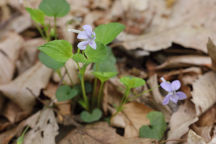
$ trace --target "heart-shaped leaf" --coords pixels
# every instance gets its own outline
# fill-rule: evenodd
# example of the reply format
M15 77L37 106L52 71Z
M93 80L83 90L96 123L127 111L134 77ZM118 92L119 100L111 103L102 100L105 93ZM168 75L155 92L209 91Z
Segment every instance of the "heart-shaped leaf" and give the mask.
M44 25L45 16L43 12L42 11L38 9L26 8L26 10L30 15L33 20L37 23L39 23L43 25Z
M137 77L129 76L125 76L120 79L120 80L126 87L130 89L133 88L139 87L144 85L145 84L145 80L142 79Z
M54 60L50 57L49 56L42 52L40 52L38 58L39 56L39 60L45 65L49 68L56 70L64 66L64 65L66 63L58 62Z
M117 75L117 72L93 72L94 76L100 80L100 81L104 82L113 77Z
M59 87L56 92L56 97L58 101L65 101L73 98L79 94L79 88L78 90L75 86L75 88L70 88L72 87L65 85L63 85Z
M88 111L83 111L80 116L83 121L87 123L89 123L97 121L102 117L102 113L100 109L97 108L93 110L92 113L86 112Z
M86 57L82 54L77 53L73 55L72 58L75 62L77 62L86 63L87 61Z
M116 63L116 59L113 54L111 48L107 47L108 51L107 52L107 57L102 61L98 61L100 62L95 63L93 70L96 72L117 72Z
M104 44L105 45L106 45L111 42L116 38L119 33L125 29L125 26L119 23L111 23L107 24L104 24L99 26L95 28L96 37L96 41L98 41Z
M164 116L161 112L154 111L149 113L148 112L147 117L150 121L150 126L142 126L139 131L139 136L143 138L150 138L159 140L163 137L164 133L165 132L167 127Z
M97 46L97 48L95 49L93 49L89 46L88 45L85 51L85 55L87 56L88 60L88 62L91 62L96 63L104 60L107 56L108 48L103 44L99 42L96 42Z
M68 2L65 0L44 0L40 3L39 8L39 9L43 11L47 16L62 17L66 15L70 10L70 6Z
M70 58L72 57L72 46L68 41L62 40L53 40L55 41L51 41L39 47L38 49L43 52L56 61L64 63Z

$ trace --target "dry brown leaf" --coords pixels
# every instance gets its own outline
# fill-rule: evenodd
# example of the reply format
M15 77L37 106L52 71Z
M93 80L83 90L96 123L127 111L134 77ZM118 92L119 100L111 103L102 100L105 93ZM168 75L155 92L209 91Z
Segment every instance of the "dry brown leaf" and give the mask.
M11 102L8 102L4 109L3 114L10 122L10 123L14 123L19 121L26 117L28 114L22 111L22 109L20 109L20 107L14 103L10 101Z
M196 116L195 109L192 103L186 101L184 104L185 105L180 105L178 110L174 113L172 114L169 125L170 126L170 130L168 134L168 140L179 139L186 133L188 132L189 128L189 126L197 121L198 121L198 117ZM167 142L167 144L174 144L178 142L173 141L169 141L171 142Z
M49 108L44 108L40 113L39 119L37 119L37 121L30 131L25 135L24 140L24 144L40 144L38 143L45 144L56 144L55 139L55 138L58 134L58 126L53 110Z
M122 137L115 132L115 130L106 123L104 122L101 122L89 125L88 125L83 129L79 130L81 129L72 130L65 138L58 143L61 144L72 144L70 143L79 144L87 143L90 144L152 144L152 141L153 140L141 138L143 139L137 138L126 138Z
M211 134L212 134L213 129L213 125L211 126L201 126L203 127L197 126L195 125L196 124L192 125L192 130L193 128L194 132L197 132L195 133L202 137L205 141L205 142L209 142L212 138Z
M188 144L206 144L206 143L201 136L197 135L193 130L189 130L187 141Z
M208 54L210 56L212 60L212 68L215 72L216 70L216 46L215 45L209 37L209 39L207 44Z
M15 70L15 65L16 61L18 58L20 49L22 46L24 42L21 36L20 37L17 33L11 32L10 32L6 34L5 37L2 38L0 42L0 67L2 68L0 71L0 85L8 83L12 78Z
M93 0L92 3L93 1L92 8L96 9L97 8L98 8L102 9L107 10L111 4L112 0Z
M131 102L124 105L123 108L122 112L119 113L115 116L111 118L111 125L114 126L118 127L125 128L124 136L127 137L138 137L139 133L139 129L144 125L149 125L150 123L149 119L146 116L147 114L153 110L154 109L152 109L148 107L143 104L135 102Z
M38 53L37 47L45 43L45 40L44 40L40 38L36 38L34 39L33 39L25 41L24 45L23 45L21 53L19 59L16 63L18 70L19 75L36 63L37 57L37 51Z
M132 103L125 104L124 107L123 112L126 117L127 118L129 123L127 124L125 128L125 132L124 136L127 137L137 137L139 134L139 129L144 125L149 125L150 123L149 119L146 116L147 114L153 110L154 109L152 109L148 107L143 104L135 102L130 102ZM130 133L134 130L136 131L134 133ZM132 127L134 128L131 128Z
M126 39L127 35L119 39L123 41L122 44L126 49L132 49L141 48L147 51L156 51L170 47L172 43L176 43L188 48L194 48L202 51L207 52L206 44L208 37L212 37L212 39L216 40L215 31L216 33L215 24L215 19L216 15L214 12L215 8L216 8L214 0L209 0L205 1L201 0L178 0L172 8L173 9L166 8L165 1L150 1L149 4L148 11L154 13L151 23L148 28L145 34L141 36L130 36L131 38L127 38Z
M209 72L199 77L199 79L193 83L192 88L193 86L192 97L192 102L195 104L196 112L197 115L201 115L203 113L208 109L215 104L216 100L216 74L213 72Z
M23 14L25 15L21 15L16 17L12 19L8 25L6 25L6 27L2 30L5 31L14 31L18 33L20 33L27 29L28 28L32 26L32 22L29 14Z
M45 88L49 81L52 72L53 71L42 64L38 62L37 64L36 64L31 68L22 74L13 81L8 84L0 86L0 90L5 96L13 101L18 105L24 110L28 112L30 112L34 106L36 97L39 96L40 92L41 89Z
M183 56L176 56L168 57L166 61L162 64L156 67L156 69L160 70L161 69L179 68L185 67L188 66L209 66L210 68L211 64L211 60L210 57L206 56L189 55L185 55Z

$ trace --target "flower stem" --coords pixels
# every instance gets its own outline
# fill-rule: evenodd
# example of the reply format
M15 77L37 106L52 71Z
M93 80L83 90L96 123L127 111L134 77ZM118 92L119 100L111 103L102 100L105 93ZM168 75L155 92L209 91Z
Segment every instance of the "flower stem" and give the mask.
M84 77L85 71L86 68L85 67L83 73L82 71L81 73L81 69L78 63L77 64L79 71L79 72L81 76L81 85L83 97L84 102L86 106L86 110L89 111L89 102L86 94L85 87ZM82 66L84 67L86 66Z
M43 32L39 25L38 26L35 22L35 25L37 29L42 37L42 38L46 40L46 37Z
M126 88L124 95L120 104L118 107L116 112L115 112L113 116L117 115L122 109L123 105L127 102L128 97L130 93L130 88Z
M101 81L101 85L100 85L98 97L97 105L98 109L100 106L101 100L102 102L103 93L104 81Z
M97 82L98 82L97 78L94 78L94 84L93 88L92 101L92 107L94 107L96 103L96 96Z

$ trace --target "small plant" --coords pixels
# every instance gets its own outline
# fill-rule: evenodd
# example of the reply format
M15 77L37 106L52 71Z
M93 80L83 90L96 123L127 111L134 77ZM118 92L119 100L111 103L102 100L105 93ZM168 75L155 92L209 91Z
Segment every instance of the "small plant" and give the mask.
M42 0L39 6L39 9L26 8L35 24L42 37L48 42L39 47L39 59L43 64L57 72L63 82L63 78L60 69L64 67L71 83L69 86L61 83L56 92L56 97L58 101L64 101L72 99L76 102L78 102L83 109L80 116L83 122L90 123L100 120L103 114L101 110L103 98L103 91L104 85L110 78L115 77L118 73L116 66L116 60L111 50L108 46L125 28L125 26L119 23L109 23L100 25L94 29L89 25L84 25L81 30L71 29L70 31L77 33L77 39L81 40L78 44L76 50L67 40L58 40L58 36L56 24L56 19L67 15L70 9L70 6L66 0ZM163 114L159 112L150 112L147 116L150 120L150 126L144 126L140 128L140 137L144 137L153 138L159 140L162 138L166 129L166 125ZM123 105L129 101L129 96L132 94L131 89L145 85L145 80L135 77L129 76L120 77L120 81L125 87L124 94L120 104L116 109L114 116L120 112L123 108ZM186 96L182 91L176 92L181 86L180 81L174 81L170 83L162 78L161 87L168 92L168 93L163 102L164 105L168 104L171 99L175 104L179 100L185 100ZM73 80L70 76L66 66L67 60L73 60L77 65L79 74L80 84L74 85ZM94 78L94 82L93 86L85 81L85 73L88 65L92 65L92 67ZM53 24L46 23L45 18L47 16L53 18ZM22 141L24 134L23 134L19 141ZM99 84L99 90L96 89ZM136 95L135 98L141 95ZM77 100L73 98L78 97ZM141 93L142 95L145 91Z

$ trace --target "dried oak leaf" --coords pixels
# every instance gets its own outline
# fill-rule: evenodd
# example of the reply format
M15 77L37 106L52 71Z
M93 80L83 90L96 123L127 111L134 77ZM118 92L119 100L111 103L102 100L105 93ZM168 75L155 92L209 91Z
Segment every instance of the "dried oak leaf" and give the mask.
M25 135L24 140L24 144L44 144L56 144L55 139L55 138L58 134L58 126L53 110L49 108L45 108L41 111L40 112L39 117L34 125L35 126L30 126L32 129Z
M86 142L86 143L91 144L152 144L152 140L148 139L132 138L126 138L122 137L115 132L116 130L108 125L108 123L104 122L101 122L89 125L82 129L78 129L80 128L71 131L68 135L59 142L59 144L69 144L73 143L78 144L82 144Z
M172 8L173 9L166 8L165 1L161 1L160 4L156 1L150 1L147 11L154 13L152 20L148 28L144 34L140 36L130 35L123 33L119 36L119 40L123 40L120 44L124 46L126 49L130 50L138 48L141 48L146 51L156 51L170 47L172 43L176 43L188 48L192 48L203 51L203 52L207 53L206 42L207 44L208 37L212 37L215 42L216 38L215 34L216 30L216 14L214 13L216 6L214 0L205 0L207 1L199 0L180 0L176 1ZM148 18L148 16L145 17Z
M18 33L12 32L8 32L0 41L0 69L1 67L0 74L0 85L5 84L11 81L13 77L15 69L15 64L19 56L19 52L24 42L22 37L17 34Z
M216 74L213 72L209 72L199 77L199 79L195 81L192 85L193 89L192 94L192 102L195 104L196 112L197 115L201 115L203 113L208 109L214 105L216 101Z
M39 62L38 62L31 68L26 71L18 77L13 81L5 85L1 85L0 88L0 92L5 96L14 102L18 105L24 110L28 112L30 112L34 106L36 98L40 94L40 90L46 87L49 81L52 71L52 70L48 68Z

